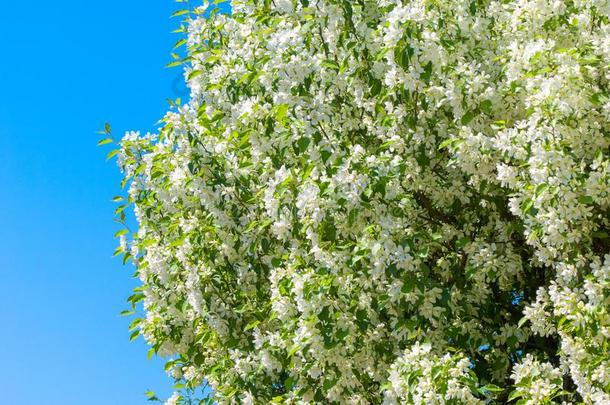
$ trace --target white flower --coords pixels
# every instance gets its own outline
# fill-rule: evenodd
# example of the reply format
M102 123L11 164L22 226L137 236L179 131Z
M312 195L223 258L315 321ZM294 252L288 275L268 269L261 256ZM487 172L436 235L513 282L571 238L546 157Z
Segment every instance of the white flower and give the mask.
M171 397L167 400L165 401L165 405L177 405L182 397L181 396L178 392L174 392Z

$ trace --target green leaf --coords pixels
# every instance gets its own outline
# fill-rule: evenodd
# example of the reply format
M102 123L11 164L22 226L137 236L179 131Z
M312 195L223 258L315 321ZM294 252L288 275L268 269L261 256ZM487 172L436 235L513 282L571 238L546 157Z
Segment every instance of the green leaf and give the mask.
M306 137L301 137L297 142L299 154L300 154L304 153L307 149L310 143L310 138Z
M259 223L255 219L255 221L250 222L245 229L244 232L248 232L252 230L257 227Z
M467 245L469 242L470 244L470 239L467 237L461 237L455 242L455 246L457 249L461 249Z
M578 201L582 203L582 204L591 205L595 202L591 196L580 196L579 198L578 196Z
M464 143L464 140L459 138L452 138L444 141L439 145L438 150L440 150L451 147L453 148L458 146L463 143Z
M129 340L132 341L136 339L140 334L140 330L138 328L131 333Z
M567 326L569 326L568 318L566 316L562 316L557 323L557 329L562 330L563 330L563 326L567 323L566 327Z
M337 379L326 379L324 382L323 386L324 390L328 391L329 390L336 385L337 381Z
M187 79L190 80L191 80L204 73L202 70L194 70L190 72Z
M405 70L408 70L411 58L414 52L414 48L411 48L409 44L405 44L404 41L400 41L394 49L394 59L397 64Z
M592 104L596 105L596 106L601 104L607 100L609 98L608 97L601 93L595 93L590 96L589 99Z
M332 60L328 59L320 63L321 67L325 67L334 70L339 71L339 67L337 63Z
M273 222L273 220L272 219L268 219L264 221L263 221L260 225L258 229L261 231L269 227Z
M487 391L494 393L504 392L504 389L496 385L492 384L488 384L482 387L482 388Z
M511 393L506 401L510 402L513 401L521 397L522 395L522 393L520 391L516 390L512 392Z
M129 232L128 229L122 229L118 231L114 234L114 238L116 238L122 235L126 235Z
M114 149L107 154L106 159L107 160L111 159L113 157L121 151L118 149Z
M472 111L468 111L462 116L461 120L461 124L463 125L467 125L474 119L475 115Z
M491 114L492 112L492 108L493 104L492 104L491 100L484 100L480 105L480 110L487 114Z
M524 215L528 215L533 207L534 205L534 200L530 198L528 198L522 202L522 207L521 205L522 212Z
M425 246L417 253L418 257L419 257L424 259L428 257L429 253L429 246Z
M454 138L450 139L447 139L441 143L438 147L438 150L440 150L444 149L448 147L453 143L454 139Z
M375 78L370 80L370 92L371 96L376 96L380 94L382 88L382 84L381 80Z
M305 181L310 175L315 167L315 165L313 164L309 164L301 176L301 181Z
M289 106L287 105L289 104L280 104L275 107L277 121L281 124L285 124L286 119Z
M100 146L114 142L112 138L105 138L101 140L96 144L99 146Z
M288 353L288 357L292 357L295 353L302 349L302 347L298 344L294 344L293 346Z
M145 396L146 395L148 401L156 401L161 402L154 392L150 390L149 390L145 392Z
M547 190L549 186L545 183L541 183L536 187L535 194L536 196L540 196L543 192Z
M259 325L260 323L260 321L258 320L255 321L250 323L244 328L244 331L247 331L253 329Z
M347 330L339 330L336 334L337 339L340 340L344 340L349 334L349 330L345 329Z
M167 64L166 67L166 68L170 68L179 66L183 64L185 62L182 60L178 60Z
M294 380L291 376L284 381L284 386L286 390L286 391L290 391L294 385Z
M173 18L180 16L185 15L190 13L189 9L180 9L182 10L178 10L173 13L172 13L170 17Z
M424 70L422 74L421 73L421 77L427 85L430 83L433 69L433 65L431 61L430 61L424 66Z
M437 241L443 238L443 234L438 232L436 233L434 233L430 234L430 236L433 241Z
M180 47L186 43L188 41L184 38L179 40L174 44L173 49L176 49Z

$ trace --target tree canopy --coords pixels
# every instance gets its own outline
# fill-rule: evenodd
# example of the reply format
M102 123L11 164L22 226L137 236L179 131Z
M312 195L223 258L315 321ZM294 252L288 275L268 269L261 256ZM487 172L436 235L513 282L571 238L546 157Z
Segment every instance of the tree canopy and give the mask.
M167 369L185 391L210 384L216 403L489 404L610 403L610 4L609 0L233 0L230 15L215 12L207 2L183 13L185 60L185 79L190 89L189 101L171 107L158 134L127 133L116 155L128 189L127 202L118 208L119 218L132 205L140 228L122 242L117 252L134 261L141 284L129 300L134 306L142 301L146 316L133 321L134 336L142 334L156 353L168 357ZM187 402L188 393L176 393L167 403Z

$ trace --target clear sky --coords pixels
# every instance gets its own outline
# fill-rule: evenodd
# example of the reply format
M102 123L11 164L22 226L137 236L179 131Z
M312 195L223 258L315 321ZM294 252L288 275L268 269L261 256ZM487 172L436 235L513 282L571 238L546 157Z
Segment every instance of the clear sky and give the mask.
M134 270L111 257L116 244L112 234L120 228L112 221L114 204L109 200L120 191L120 176L114 162L105 162L105 156L109 149L95 146L99 136L94 133L108 120L117 134L132 129L150 131L168 108L166 98L185 97L180 70L163 68L170 60L169 52L179 37L170 33L178 22L168 17L178 6L170 0L109 0L102 2L28 0L24 1L3 1L0 19L0 405L148 404L143 393L149 388L166 397L171 393L171 381L166 377L160 360L148 361L144 341L129 342L128 319L118 315L136 281L130 278Z

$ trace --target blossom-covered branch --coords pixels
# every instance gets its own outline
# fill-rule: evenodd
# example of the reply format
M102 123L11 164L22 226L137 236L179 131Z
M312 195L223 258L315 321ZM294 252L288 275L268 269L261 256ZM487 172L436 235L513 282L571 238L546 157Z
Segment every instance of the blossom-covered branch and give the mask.
M189 389L208 382L218 403L502 403L539 404L557 401L592 404L610 403L610 29L608 0L409 0L233 0L231 15L210 12L207 0L187 20L185 79L190 89L190 100L169 110L158 135L127 134L120 143L119 161L140 228L119 251L134 260L142 283L130 300L143 303L146 315L132 326L167 360L171 375ZM176 393L171 402L184 401Z

